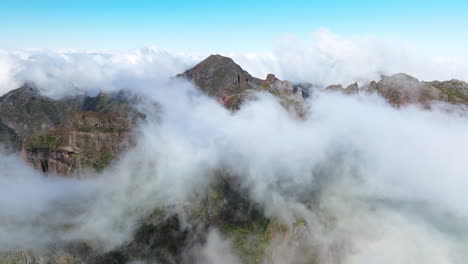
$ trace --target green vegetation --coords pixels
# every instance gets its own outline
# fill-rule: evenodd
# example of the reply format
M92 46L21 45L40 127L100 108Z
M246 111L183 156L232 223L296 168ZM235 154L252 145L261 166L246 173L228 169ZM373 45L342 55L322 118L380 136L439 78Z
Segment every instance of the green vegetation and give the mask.
M57 149L60 138L60 136L50 135L51 134L47 134L45 135L41 135L34 138L30 140L26 143L26 148L29 149L44 149L55 150Z
M271 220L265 218L261 213L257 212L251 216L249 220L242 223L235 223L225 222L221 225L220 230L226 237L232 240L234 248L238 251L239 255L244 259L245 263L261 263L263 259L265 251L269 242L269 238L265 233Z
M111 150L107 149L102 149L104 150L101 150L97 158L85 157L79 156L79 154L76 154L79 158L81 162L81 165L84 167L92 168L99 172L106 168L115 157L113 152Z
M268 89L267 91L271 94L273 95L281 98L284 97L279 90L273 89Z
M105 168L114 158L114 156L112 152L108 149L103 149L101 151L99 159L95 162L93 167L97 170L101 170Z
M465 102L467 101L467 98L461 93L455 89L450 89L439 87L435 87L439 90L444 94L445 94L448 96L448 100L449 102L453 102L455 98L456 100L457 98Z
M17 151L21 149L21 141L15 131L10 128L2 123L0 121L0 142L7 150L12 151Z
M129 128L116 128L112 126L81 126L77 124L74 124L73 127L75 129L78 131L83 132L100 132L105 133L118 132L122 132L127 130Z
M237 110L239 102L239 101L241 97L240 95L232 95L226 102L226 104L225 102L226 107L231 109L236 108Z

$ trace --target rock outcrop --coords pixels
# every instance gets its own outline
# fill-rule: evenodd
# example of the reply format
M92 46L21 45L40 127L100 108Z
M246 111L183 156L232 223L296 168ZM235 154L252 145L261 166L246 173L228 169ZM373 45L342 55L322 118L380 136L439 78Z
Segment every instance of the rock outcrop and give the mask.
M244 70L230 58L219 55L210 55L210 56L192 68L176 76L178 77L182 77L190 80L206 94L217 97L221 97L224 95L230 95L242 93L247 89L256 88L262 84L262 80L254 77Z
M398 107L408 105L418 105L427 108L433 102L446 102L456 104L468 104L468 84L462 81L455 80L440 82L441 81L426 82L422 82L415 78L406 74L401 73L390 76L383 76L379 82L374 81L370 82L366 89L359 89L357 82L345 88L341 85L331 85L323 89L328 92L340 92L344 94L357 94L361 90L368 93L378 93L388 101L392 105Z
M74 111L68 115L60 125L52 129L49 133L24 140L22 151L23 157L28 161L32 163L34 167L46 173L52 173L60 175L69 175L81 171L85 168L91 167L98 170L105 168L110 162L115 157L125 149L128 149L132 144L132 138L130 134L131 129L134 125L134 121L115 112L110 114L94 112Z
M305 86L294 86L291 82L280 80L270 73L264 80L254 77L244 70L230 58L219 55L211 55L197 65L181 74L179 74L175 77L187 79L191 81L205 93L216 98L227 108L231 110L238 110L243 102L254 97L254 93L261 91L270 93L280 99L281 104L288 107L292 106L299 109L298 104L303 103L304 99L307 95L307 91L303 91Z
M467 83L463 81L455 80L452 80L448 81L434 81L425 83L425 84L430 85L436 88L441 92L447 96L447 98L448 102L456 104L468 104L468 83Z
M402 106L410 104L420 104L427 107L432 101L437 101L448 102L448 96L440 91L440 90L427 83L419 82L419 80L409 75L401 73L384 78L378 82L375 88L389 103L395 106Z

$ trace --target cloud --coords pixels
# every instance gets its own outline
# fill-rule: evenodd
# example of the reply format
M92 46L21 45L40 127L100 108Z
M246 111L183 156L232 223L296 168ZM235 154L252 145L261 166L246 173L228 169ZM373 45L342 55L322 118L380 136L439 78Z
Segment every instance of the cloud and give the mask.
M4 154L0 155L0 249L24 247L46 247L50 242L89 241L105 250L111 249L130 239L141 218L157 207L179 209L191 205L195 197L202 195L215 176L213 171L222 168L238 180L243 195L260 206L266 216L290 224L300 217L307 221L307 230L299 241L303 246L299 248L289 248L289 242L271 263L301 263L302 252L316 250L318 258L326 263L355 263L379 261L385 263L466 263L465 245L468 240L468 211L466 190L468 166L464 159L468 156L468 122L466 109L450 109L446 106L436 104L430 112L415 107L393 108L377 96L364 95L349 97L333 94L318 94L309 98L308 118L298 119L289 113L270 94L259 94L257 100L247 103L236 113L229 112L213 99L202 94L189 83L167 79L195 61L151 49L142 49L122 54L98 53L27 51L14 55L2 53L9 68L4 83L29 79L37 82L43 93L57 97L72 93L128 87L146 99L138 106L148 117L137 129L138 141L135 147L120 157L116 163L99 174L91 174L85 179L45 178L17 158ZM430 75L436 68L429 63L405 63L414 55L403 56L374 47L372 42L344 40L327 32L319 32L314 46L299 44L270 59L283 75L295 80L305 80L320 83L363 80L404 67ZM235 263L239 259L217 233L210 233L208 241L198 252L206 261ZM255 56L243 58L264 69L266 59L259 64ZM159 103L158 109L154 109L154 101Z
M268 73L274 73L280 78L300 82L309 82L321 86L326 86L332 84L342 84L346 85L356 82L365 84L373 80L379 80L382 74L389 75L403 72L414 76L425 81L457 79L468 80L468 67L465 62L467 58L433 56L433 54L426 54L410 44L395 40L386 40L370 37L362 37L346 38L324 29L314 32L308 39L301 39L291 35L283 37L274 51L266 53L248 54L232 54L236 61L240 62L243 67L255 76L264 77Z
M149 47L120 52L61 50L55 51L38 49L32 50L0 51L1 68L0 90L2 94L19 87L24 82L34 82L44 95L55 98L80 94L92 93L96 94L99 91L113 91L126 88L135 88L145 82L157 80L165 80L184 70L198 61L195 56L171 54L155 47Z
M409 44L394 40L383 40L367 37L344 38L325 29L314 32L308 39L301 39L292 35L284 36L274 50L254 53L232 53L223 54L231 57L245 69L255 76L265 78L268 73L274 73L280 78L298 82L309 82L319 86L341 83L345 85L355 82L365 84L373 80L379 80L382 74L389 75L404 72L426 81L455 79L468 80L466 58L454 57L435 57L430 54L425 54ZM28 49L20 50L0 50L0 94L16 88L24 82L29 81L36 83L45 95L56 98L73 94L96 93L100 90L109 91L124 88L136 88L156 80L161 81L180 73L210 54L171 53L152 46L144 48L120 51L101 51Z

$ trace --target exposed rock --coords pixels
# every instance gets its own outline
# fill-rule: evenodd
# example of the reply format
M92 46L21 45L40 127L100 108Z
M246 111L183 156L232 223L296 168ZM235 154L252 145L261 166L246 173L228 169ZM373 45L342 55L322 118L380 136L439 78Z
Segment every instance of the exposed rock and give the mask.
M296 105L302 104L307 93L301 86L294 86L291 82L279 80L272 74L268 74L265 80L254 77L244 70L230 58L219 55L211 55L194 67L177 76L191 81L205 93L216 98L227 108L231 110L238 110L241 104L246 100L252 99L255 92L261 91L268 92L280 99L281 104L287 107L301 108Z
M52 173L62 175L67 175L78 172L87 167L91 167L99 170L108 165L111 160L124 150L129 148L133 144L130 132L135 122L128 118L117 113L108 114L93 112L74 111L58 126L52 130L47 134L30 138L24 140L22 152L24 158L28 161L32 163L34 167L46 173Z
M340 92L349 95L355 94L359 93L359 88L357 83L354 83L345 88L340 84L336 85L330 85L325 88L325 91L328 92Z
M465 82L457 80L452 80L448 81L442 81L444 82L436 81L426 83L440 90L443 94L447 95L447 98L450 103L461 104L468 104L468 84Z
M0 97L0 143L10 151L17 151L22 150L22 156L41 171L66 175L79 171L86 167L103 168L122 150L126 148L131 140L127 138L131 127L137 118L145 117L130 105L130 101L136 101L137 99L123 92L109 94L101 93L94 97L80 96L56 100L40 95L39 91L33 84L27 83L21 87L11 91Z
M230 58L219 55L210 55L210 56L192 68L176 76L178 77L182 77L193 81L195 85L199 87L204 92L209 95L220 97L224 95L231 95L241 93L247 89L255 88L263 83L262 81L252 76L238 65Z
M266 80L262 83L265 85L270 86L270 88L285 94L293 94L294 92L294 87L292 83L288 81L283 81L278 79L275 75L271 74L268 74Z
M36 254L30 251L23 250L21 251L16 251L0 252L0 264L85 264L88 262L78 254L73 254L66 252L59 252L52 254L46 254L42 255L40 254Z
M330 85L325 88L325 91L330 92L343 92L344 90L343 86L340 84L336 85Z
M376 81L371 81L368 87L367 88L367 92L369 93L373 93L378 92L378 85Z
M427 107L432 101L437 101L448 102L448 96L433 86L427 83L420 82L415 78L406 74L400 73L389 77L385 77L377 83L376 89L391 105L400 106L411 104L420 104Z
M360 93L359 92L359 87L357 83L354 83L350 85L344 89L344 93L349 95L354 94Z

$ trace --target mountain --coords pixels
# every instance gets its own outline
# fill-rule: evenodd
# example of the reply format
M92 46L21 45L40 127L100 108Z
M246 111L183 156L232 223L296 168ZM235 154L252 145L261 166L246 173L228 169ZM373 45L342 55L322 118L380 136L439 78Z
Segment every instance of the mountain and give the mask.
M267 92L279 98L282 105L287 107L292 106L300 110L300 105L304 100L307 95L305 88L293 85L291 82L280 80L270 73L265 80L254 77L244 70L230 58L219 55L210 55L210 56L192 68L176 76L179 78L183 78L192 82L206 94L216 98L227 108L233 110L238 110L243 102L249 99L252 99L255 92Z
M215 179L206 193L193 198L193 204L185 208L183 221L165 208L156 208L150 212L137 224L133 238L109 252L101 252L98 246L82 241L53 247L47 252L42 254L25 249L0 253L0 264L26 263L30 264L49 263L74 264L93 263L131 263L143 259L161 263L190 263L191 257L184 255L184 250L200 242L206 241L209 230L216 228L232 242L234 250L241 256L242 263L262 263L273 256L275 248L280 250L281 244L275 245L272 252L266 249L275 239L280 238L294 244L309 231L304 219L295 219L293 225L288 227L275 218L265 216L257 205L245 197L245 190L235 181L236 177L224 171L214 171ZM144 116L132 106L138 99L124 92L107 94L101 93L94 97L84 96L54 100L43 96L33 84L28 83L0 97L0 141L13 151L20 152L23 158L40 172L68 176L88 170L102 170L124 151L132 147L139 138L131 131ZM267 93L277 98L284 107L301 116L306 108L307 97L314 92L322 92L307 83L298 84L278 79L274 74L268 74L265 79L254 77L229 58L218 55L212 55L192 68L176 76L191 82L204 93L216 99L228 109L234 112L240 109L245 101L254 99L258 92ZM405 74L395 74L361 87L356 82L344 88L341 84L327 86L323 92L339 92L351 96L361 93L377 93L395 107L403 107L407 105L419 105L426 108L434 101L456 104L468 104L468 84L458 80L424 82ZM308 248L309 255L300 263L315 263L316 252ZM325 217L317 221L330 221Z
M468 104L468 83L458 80L450 80L448 81L437 81L427 82L426 84L436 88L443 94L447 96L447 101L454 104Z
M255 89L262 84L262 80L254 77L244 70L230 58L219 55L211 55L192 68L176 76L178 77L182 77L193 81L196 86L200 87L202 91L211 96L221 97L226 94L237 94L249 89Z
M21 87L6 94L0 97L0 121L14 131L21 139L49 131L52 128L60 123L65 117L69 113L74 109L80 108L83 102L84 98L78 97L71 99L55 100L39 95L39 90L33 84L27 83Z
M76 110L68 115L59 125L46 134L30 138L24 140L22 151L24 158L31 163L36 168L45 173L52 173L62 175L69 175L78 172L82 172L84 168L90 167L99 170L105 168L118 154L132 145L131 129L135 124L128 117L115 112L109 114L97 112L87 111L87 112Z
M427 106L434 101L448 102L448 96L435 87L427 83L421 82L417 79L406 74L400 73L389 77L385 77L377 83L370 84L369 91L378 91L391 105L400 106L411 104L419 104Z
M130 130L135 124L135 120L145 117L131 106L130 101L136 99L122 92L109 95L101 93L94 97L80 96L56 100L40 95L39 91L33 84L27 83L21 87L11 91L0 97L0 142L13 152L21 152L24 159L43 172L61 175L69 175L87 168L102 169L122 150L128 148Z

